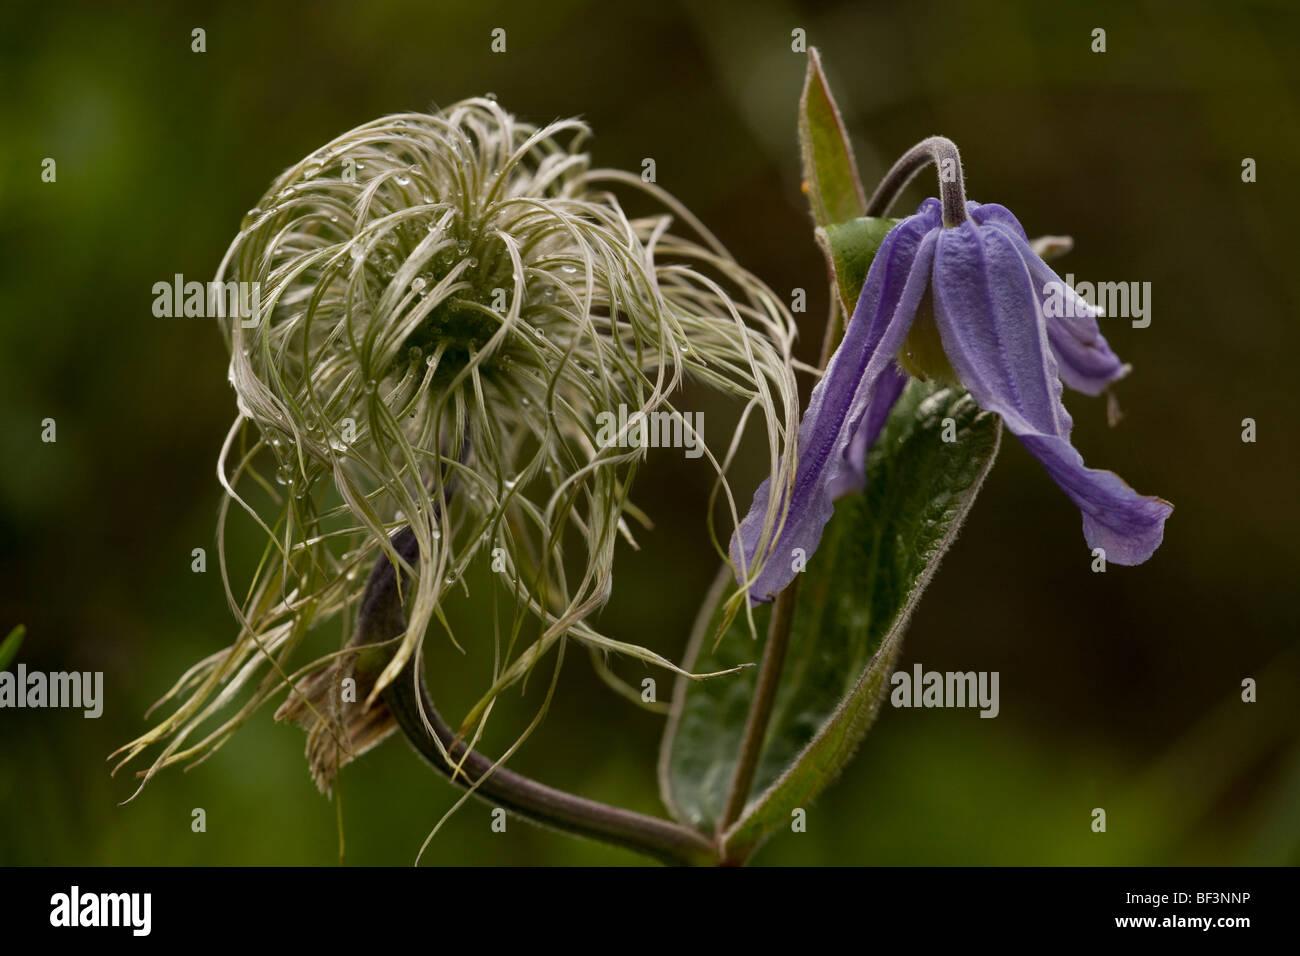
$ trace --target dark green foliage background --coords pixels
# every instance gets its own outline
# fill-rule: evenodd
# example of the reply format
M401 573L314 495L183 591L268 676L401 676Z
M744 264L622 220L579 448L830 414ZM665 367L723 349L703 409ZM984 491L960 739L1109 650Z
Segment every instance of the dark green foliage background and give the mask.
M869 189L899 151L936 131L962 146L971 197L1010 205L1031 233L1072 233L1078 250L1058 266L1084 280L1152 282L1152 327L1103 326L1135 374L1117 390L1127 418L1108 430L1102 402L1069 400L1087 460L1177 504L1164 547L1147 566L1092 575L1076 512L1017 444L1008 440L978 502L912 621L901 665L1001 671L1001 715L885 709L853 766L810 812L807 834L777 836L758 863L1300 863L1295 365L1299 353L1293 207L1300 153L1297 8L1287 3L872 3L560 3L9 4L0 14L0 635L27 624L21 658L34 668L104 670L108 704L98 722L65 712L0 712L0 863L330 863L338 858L334 808L311 787L299 732L262 717L193 773L167 772L126 808L130 780L106 776L105 755L146 727L142 712L188 664L228 643L233 626L214 566L215 457L234 409L218 332L204 321L154 319L151 286L174 275L209 278L243 215L278 171L343 130L381 114L488 92L534 122L580 113L594 125L596 161L632 170L654 156L660 182L690 204L743 261L781 291L808 289L802 355L815 359L826 299L825 274L799 187L795 113L805 62L788 47L794 26L821 48ZM677 656L717 563L701 527L710 474L702 464L661 452L642 473L637 498L658 526L620 560L615 596L599 623L609 633ZM513 765L585 794L655 811L654 758L662 721L605 691L579 653L570 653L553 712ZM406 863L455 795L395 740L345 772L341 789L349 863ZM479 864L629 863L635 856L516 824L497 835L477 803L457 815L430 848L429 862ZM490 602L480 598L449 609L468 654L431 640L435 684L449 714L471 702L490 670ZM503 718L492 747L507 743L540 700L541 680ZM729 411L694 396L712 436L721 436ZM245 527L233 542L237 564L251 560L255 540ZM510 52L489 54L489 30L506 26ZM210 572L190 573L190 549L209 548ZM1245 676L1259 679L1259 704L1237 700ZM1089 812L1108 808L1109 833L1091 834ZM43 417L58 419L58 444L38 440ZM1259 443L1240 442L1241 419L1258 419ZM1258 159L1259 183L1240 182L1244 156ZM58 183L39 181L43 157L58 159ZM1108 53L1089 52L1094 26L1108 30ZM208 833L190 832L191 808L207 809ZM207 54L189 52L193 27L207 29Z

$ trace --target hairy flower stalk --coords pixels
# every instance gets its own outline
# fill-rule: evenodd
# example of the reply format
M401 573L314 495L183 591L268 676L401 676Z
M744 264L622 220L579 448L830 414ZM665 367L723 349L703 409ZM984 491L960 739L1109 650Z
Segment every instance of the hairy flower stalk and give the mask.
M491 99L471 99L439 113L388 116L346 133L283 173L247 218L221 264L218 281L261 284L260 316L223 322L239 413L223 446L217 474L226 492L218 529L222 577L239 629L234 643L191 668L163 700L177 705L156 727L118 752L124 763L161 744L144 778L176 762L203 759L274 695L292 687L278 715L306 726L311 769L323 790L343 764L384 738L394 726L381 695L419 654L431 621L449 629L440 609L475 561L491 567L517 607L488 686L457 732L476 737L494 699L564 639L676 669L657 653L604 636L589 620L610 596L616 543L633 537L625 517L641 518L628 497L645 448L598 441L598 414L619 408L678 414L674 401L689 377L741 403L741 426L721 444L698 435L732 526L738 515L725 477L746 422L757 419L764 433L773 496L759 535L774 536L794 477L793 442L799 411L791 357L794 322L774 293L736 263L688 211L657 187L620 171L593 169L582 147L589 131L575 119L538 128L517 121ZM361 645L351 627L371 567L381 555L403 572L406 631L378 647ZM250 516L265 537L265 550L246 587L236 590L224 539L232 501ZM342 643L330 653L304 654L304 640L331 620L339 622ZM611 190L639 190L661 211L631 219ZM416 540L414 561L395 552L391 537L405 527ZM338 690L348 676L356 681L357 703L350 705ZM694 240L671 232L675 218L696 233ZM751 581L762 568L744 566L739 577Z

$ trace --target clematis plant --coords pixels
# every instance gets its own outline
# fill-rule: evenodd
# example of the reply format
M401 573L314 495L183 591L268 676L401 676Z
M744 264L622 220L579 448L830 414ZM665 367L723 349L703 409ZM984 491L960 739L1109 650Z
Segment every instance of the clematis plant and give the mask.
M304 727L311 775L328 792L342 768L398 730L430 766L464 791L526 820L679 864L742 863L831 783L872 725L911 612L991 469L1004 425L1041 463L1082 514L1085 540L1117 564L1141 564L1159 547L1170 506L1086 465L1072 444L1062 385L1095 397L1128 372L1099 332L1098 315L1063 285L1007 208L966 201L957 147L934 136L903 155L868 200L815 49L798 114L806 189L831 278L831 305L819 368L793 360L793 316L673 198L627 174L590 168L577 120L532 128L489 99L468 100L439 113L390 116L347 133L284 172L244 224L222 264L221 277L260 284L262 325L225 327L238 414L221 455L222 529L233 502L265 532L265 553L242 597L232 588L222 546L222 574L239 627L232 644L191 668L164 699L176 709L120 752L124 763L158 747L144 780L171 764L205 759L264 703L282 694L277 716ZM597 423L620 407L682 416L673 401L689 377L742 404L741 425L718 454L703 445L729 519L730 545L679 663L599 631L593 620L614 589L616 545L631 542L632 484L645 450L598 439ZM569 640L588 648L600 673L612 651L677 674L659 761L660 793L672 819L630 811L551 787L503 766L538 721L498 759L477 749L497 696L525 679L548 653L559 663ZM424 678L430 624L451 630L443 606L486 562L516 609L505 647L493 640L493 681L458 724L441 716ZM750 418L762 425L768 472L742 521L726 477ZM930 161L941 164L940 195L898 223L883 218L905 184ZM663 209L635 220L624 213L614 187L644 189ZM339 647L303 660L299 648L326 622L340 624ZM795 372L818 375L800 422ZM1065 318L1048 318L1045 300L1072 296Z
M1085 540L1117 564L1141 564L1160 546L1170 504L1137 494L1113 473L1088 468L1070 442L1071 420L1061 400L1063 385L1094 397L1129 372L1100 333L1099 314L1062 283L1043 258L1072 244L1056 237L1032 241L1005 206L967 202L957 146L942 137L927 138L899 159L869 198L860 185L848 139L815 50L811 50L799 117L806 190L830 274L832 306L822 347L823 368L800 422L796 479L787 489L763 481L731 542L730 558L701 611L682 666L718 668L754 658L729 589L737 580L765 637L758 669L702 686L679 681L660 760L660 793L676 818L713 835L721 859L742 863L770 836L791 826L846 765L874 722L912 610L964 519L996 455L1004 425L1035 456L1082 514ZM899 222L883 218L908 182L931 162L939 166L939 195ZM779 524L767 521L773 499L781 502ZM1070 308L1044 308L1053 297L1068 298Z

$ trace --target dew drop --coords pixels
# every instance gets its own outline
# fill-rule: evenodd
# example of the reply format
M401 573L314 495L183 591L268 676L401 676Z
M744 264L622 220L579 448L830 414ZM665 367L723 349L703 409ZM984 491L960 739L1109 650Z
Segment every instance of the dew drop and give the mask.
M423 291L427 283L425 279L421 276L416 276L411 283L411 288L418 293Z
M397 184L404 187L410 185L411 180L409 176L403 175L399 175L395 177Z

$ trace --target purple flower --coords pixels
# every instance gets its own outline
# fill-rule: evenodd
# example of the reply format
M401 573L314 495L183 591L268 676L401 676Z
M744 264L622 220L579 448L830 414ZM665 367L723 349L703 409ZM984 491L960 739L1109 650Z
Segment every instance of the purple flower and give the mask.
M1090 548L1103 548L1107 561L1123 565L1142 564L1159 547L1172 505L1158 498L1139 495L1112 472L1090 469L1070 443L1071 419L1061 401L1062 385L1095 396L1128 371L1101 336L1096 320L1099 312L1089 307L1032 251L1019 221L1002 205L966 203L969 219L945 229L938 200L928 198L914 215L901 221L885 238L873 262L842 341L812 394L800 428L798 469L784 525L749 593L753 602L768 601L794 578L792 555L799 548L809 557L817 547L836 498L864 487L866 455L908 379L895 360L911 366L913 346L937 339L951 371L980 407L995 414L1041 463L1082 514L1084 536ZM765 481L731 542L731 558L737 569L753 565L760 547L769 491ZM1043 307L1049 295L1069 297L1071 306L1062 317Z

